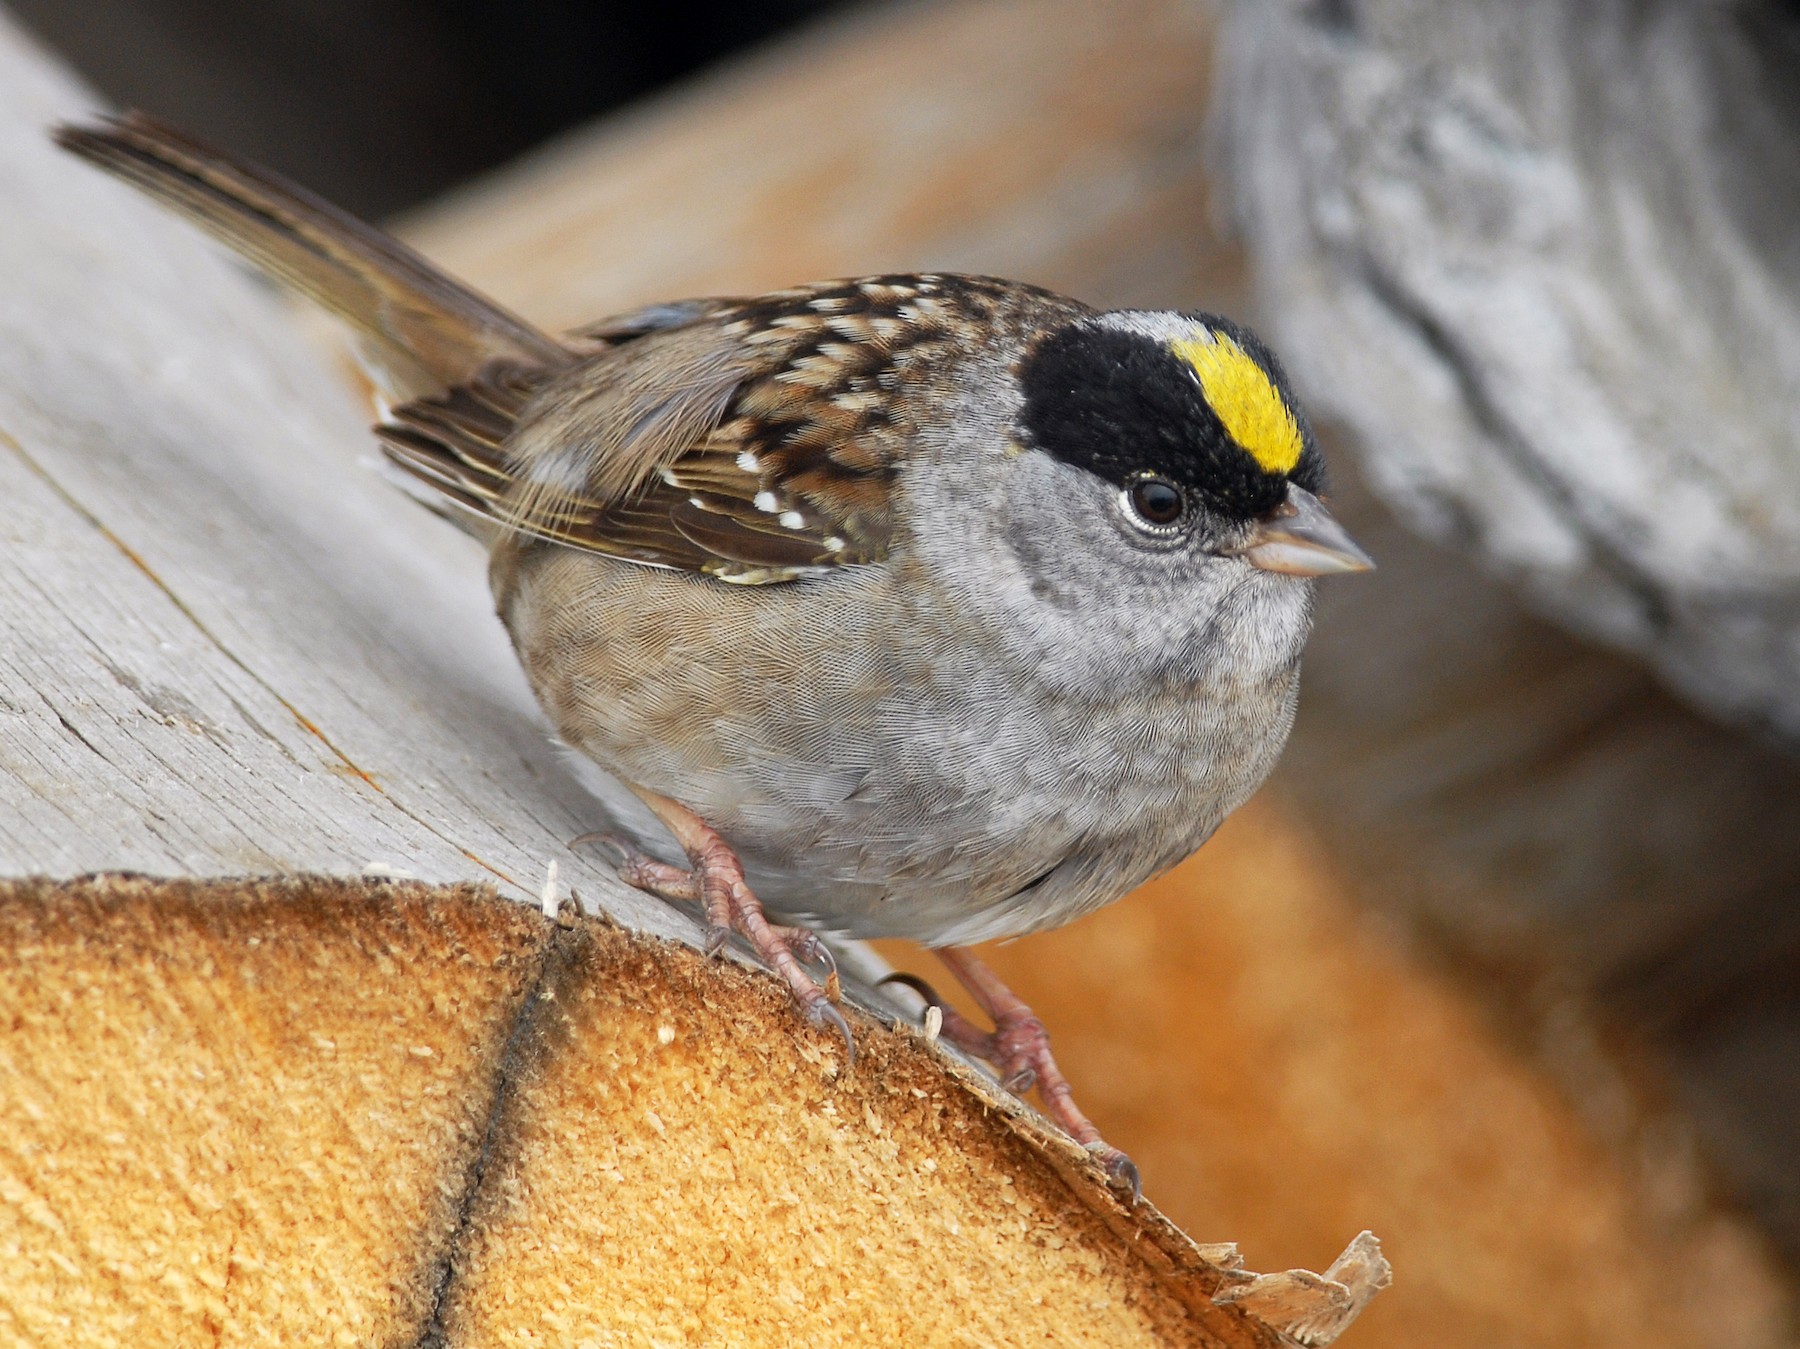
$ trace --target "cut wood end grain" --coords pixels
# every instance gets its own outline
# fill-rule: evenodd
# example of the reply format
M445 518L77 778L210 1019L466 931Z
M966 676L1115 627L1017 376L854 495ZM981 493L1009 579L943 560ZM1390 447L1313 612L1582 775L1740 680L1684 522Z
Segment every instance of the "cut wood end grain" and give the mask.
M0 1063L0 1323L33 1339L80 1312L86 1343L186 1342L205 1332L263 1341L349 1336L404 1344L435 1328L445 1344L492 1342L550 1329L569 1342L605 1332L643 1342L706 1325L744 1325L770 1337L924 1343L971 1331L1000 1343L1054 1334L1091 1343L1327 1344L1386 1281L1387 1265L1367 1233L1326 1273L1251 1274L1230 1246L1197 1246L1147 1204L1127 1209L1078 1149L981 1077L934 1052L917 1031L857 1016L860 1057L850 1070L835 1039L803 1027L769 977L597 919L552 918L477 887L334 879L195 882L104 876L0 886L0 1020L10 1036Z

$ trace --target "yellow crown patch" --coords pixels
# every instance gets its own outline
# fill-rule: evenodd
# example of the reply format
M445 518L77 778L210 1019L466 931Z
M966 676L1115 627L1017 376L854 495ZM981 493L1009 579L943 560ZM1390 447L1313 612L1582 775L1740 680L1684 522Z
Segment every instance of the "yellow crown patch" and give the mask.
M1223 332L1170 342L1171 350L1194 369L1208 401L1232 439L1268 474L1286 474L1295 467L1303 451L1303 439L1294 413L1260 365Z

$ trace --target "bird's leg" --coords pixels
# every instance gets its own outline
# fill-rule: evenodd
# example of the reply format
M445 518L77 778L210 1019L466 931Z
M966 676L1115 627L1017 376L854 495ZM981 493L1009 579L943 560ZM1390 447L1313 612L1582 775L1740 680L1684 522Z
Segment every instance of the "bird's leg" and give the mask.
M708 929L704 950L717 956L734 931L745 937L763 960L782 978L810 1023L834 1027L842 1036L852 1064L855 1056L854 1041L846 1019L832 1003L839 990L835 961L823 943L810 930L773 924L747 883L741 861L728 843L697 814L669 798L634 787L636 793L669 830L691 863L691 871L656 861L616 835L585 835L573 842L600 841L619 855L618 874L629 885L675 900L700 903ZM806 963L827 967L824 987L805 969Z
M582 835L570 841L570 848L597 843L614 854L616 872L628 885L676 902L699 904L703 901L703 888L700 876L695 870L664 863L652 857L621 836L601 831ZM770 924L770 930L789 946L797 959L808 966L821 966L826 970L825 987L828 995L835 1001L838 995L838 973L835 959L829 947L808 929ZM717 948L709 944L709 953L715 953Z
M934 952L993 1022L994 1030L986 1031L938 1003L944 1014L942 1036L966 1052L993 1065L1007 1089L1022 1096L1035 1085L1050 1117L1097 1159L1115 1183L1129 1187L1134 1200L1141 1194L1141 1179L1136 1167L1124 1153L1104 1142L1097 1128L1076 1105L1071 1086L1058 1067L1051 1052L1048 1034L1041 1020L998 976L966 947L939 948Z

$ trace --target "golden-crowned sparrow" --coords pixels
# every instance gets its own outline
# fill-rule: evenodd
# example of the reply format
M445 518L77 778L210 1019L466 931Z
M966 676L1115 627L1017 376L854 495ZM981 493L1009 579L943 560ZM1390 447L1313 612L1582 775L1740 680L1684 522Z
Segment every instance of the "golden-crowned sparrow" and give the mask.
M1243 327L1204 313L1100 311L1029 285L969 275L888 275L654 306L555 338L453 281L399 243L283 180L134 115L57 133L61 144L174 207L351 325L391 405L376 431L390 460L490 539L496 604L540 702L612 820L628 880L700 901L719 940L737 930L778 970L812 1020L848 1028L804 963L820 949L797 923L948 948L1054 926L1101 907L1195 851L1269 772L1290 728L1315 575L1371 565L1320 503L1321 457L1275 357ZM1020 1089L1035 1079L1056 1119L1122 1176L1136 1175L1075 1106L1037 1019L967 952L944 949L946 962L996 1020L990 1034L953 1015L948 1029Z

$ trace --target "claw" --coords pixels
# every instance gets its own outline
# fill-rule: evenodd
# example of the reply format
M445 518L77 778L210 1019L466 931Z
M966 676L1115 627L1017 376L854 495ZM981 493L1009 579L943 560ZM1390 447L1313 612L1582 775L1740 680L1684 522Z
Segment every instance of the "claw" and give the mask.
M1133 1205L1142 1199L1142 1184L1141 1175L1137 1167L1125 1153L1102 1142L1088 1144L1087 1150L1100 1164L1106 1173L1109 1184L1115 1188L1128 1189Z
M829 947L815 936L808 933L809 943L806 954L800 957L804 962L824 966L828 979L835 980L838 976L838 967L835 956Z
M822 1028L827 1025L834 1027L842 1037L847 1058L846 1069L853 1069L856 1061L856 1050L853 1035L847 1021L839 1009L832 1002L821 999L806 1009L808 1018L813 1024Z
M824 977L820 983L826 997L835 1002L844 996L844 986L837 975L837 956L832 955L832 948L820 941L818 935L803 928L778 928L782 941L788 943L788 949L802 965L819 965L824 971Z
M714 924L708 926L702 944L702 951L709 958L717 958L727 945L732 934L731 928L723 925Z
M1014 1095L1023 1096L1027 1094L1035 1087L1037 1080L1037 1073L1031 1066L1023 1066L1002 1080L1002 1086Z
M906 972L895 972L879 980L876 985L877 989L894 984L909 988L921 997L928 1007L935 1007L942 1011L946 1005L930 984L922 978Z
M572 850L588 845L598 845L604 850L614 855L608 859L616 866L622 866L630 859L635 850L617 835L603 831L589 831L569 840L566 846Z

